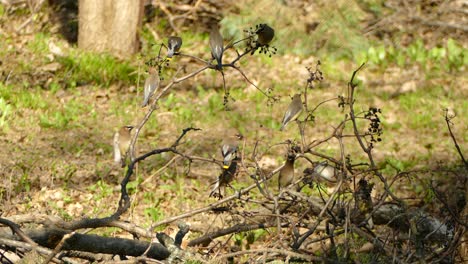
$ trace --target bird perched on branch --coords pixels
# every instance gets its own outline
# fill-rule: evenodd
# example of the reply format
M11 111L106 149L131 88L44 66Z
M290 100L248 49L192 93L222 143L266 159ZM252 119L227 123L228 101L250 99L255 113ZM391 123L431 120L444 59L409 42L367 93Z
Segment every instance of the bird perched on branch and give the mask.
M351 220L359 225L363 220L367 220L367 223L372 230L374 223L371 215L370 214L373 209L373 205L371 195L372 190L374 185L373 183L368 183L366 180L362 179L358 181L358 185L354 193L355 203L355 209L352 213L353 218Z
M114 151L114 162L116 163L120 163L122 167L125 167L128 152L131 141L131 132L134 127L132 126L122 126L114 135L113 141Z
M218 178L214 184L209 196L211 197L212 196L221 198L223 197L223 193L225 193L225 188L226 186L230 186L230 181L231 183L237 173L238 163L240 162L240 158L236 157L230 162L230 164L227 168L223 167L222 171ZM218 191L218 193L215 192Z
M278 180L278 187L279 189L284 188L292 184L294 180L294 164L296 156L293 152L289 152L287 156L287 159L284 165L281 169L279 173Z
M314 179L321 182L325 182L329 184L336 184L337 182L337 171L335 167L330 165L329 165L327 161L324 161L319 163L314 167L312 175L311 175L313 179Z
M233 135L225 136L222 143L221 148L221 153L223 157L223 168L225 169L229 168L230 165L232 160L237 157L237 152L239 145L241 139L242 141L243 137L241 134L237 134Z
M285 113L282 121L282 125L280 129L281 132L288 123L297 119L303 110L303 105L301 99L301 94L295 94L292 99L292 100Z
M303 172L304 173L303 182L313 188L314 185L318 187L321 190L326 190L327 193L333 193L338 188L348 188L346 182L347 181L343 181L343 186L338 184L339 180L345 177L344 174L345 173L333 165L328 164L328 161L323 161L321 162L313 162L314 167L310 168L306 168ZM328 188L323 189L322 185L324 185ZM320 185L317 183L322 183Z
M256 32L257 36L257 42L258 46L263 46L267 45L271 42L274 37L275 32L273 31L275 30L266 24L260 24Z
M174 56L172 55L177 55L182 45L182 40L180 37L174 36L172 36L168 38L168 49L167 58L171 59Z
M142 104L142 108L148 105L149 100L159 86L160 79L159 76L158 69L157 71L155 67L150 67L148 71L149 74L145 81L144 86L144 99Z
M224 50L223 42L223 38L219 30L219 28L216 24L212 26L210 33L210 42L211 52L214 59L216 59L217 63L216 68L217 70L222 71L222 58Z

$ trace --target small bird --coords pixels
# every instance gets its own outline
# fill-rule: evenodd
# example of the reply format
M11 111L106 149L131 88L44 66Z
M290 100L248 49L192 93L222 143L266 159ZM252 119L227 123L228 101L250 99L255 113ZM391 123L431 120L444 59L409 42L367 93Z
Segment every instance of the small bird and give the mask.
M289 153L287 157L287 159L284 165L281 169L279 173L278 180L278 187L279 189L284 188L292 184L294 180L294 167L295 157L296 157L294 153Z
M236 134L231 136L226 136L223 140L223 142L221 148L221 153L223 157L223 168L227 170L230 166L231 162L234 158L236 158L240 140L244 139L242 138L244 137L240 134Z
M373 183L368 183L366 180L362 179L358 181L358 185L354 193L355 202L354 219L358 224L364 220L368 218L367 225L372 229L374 225L372 217L370 213L372 212L373 208L371 193L374 185Z
M122 167L125 167L126 163L127 154L131 141L131 132L134 127L132 126L122 126L114 135L113 141L114 149L114 162L116 163L120 163Z
M214 184L209 196L210 197L212 196L222 198L223 196L222 192L223 193L225 193L225 188L226 186L230 186L230 183L234 178L237 172L238 165L238 161L239 163L241 158L235 157L227 168L223 167L222 171L218 178ZM216 191L218 191L217 195Z
M210 36L210 42L211 52L214 59L216 59L217 63L216 69L220 71L222 70L222 58L224 49L223 44L223 38L221 34L217 25L213 25L211 29Z
M342 181L343 185L338 184L340 180L345 178L345 172L333 165L328 164L328 161L324 161L320 162L312 162L314 167L310 168L306 168L303 172L304 173L303 182L313 188L313 185L317 186L320 190L326 190L327 193L331 193L335 192L337 188L347 188L346 185L347 185L346 181ZM325 189L323 187L324 184L327 188Z
M160 80L158 71L153 67L150 67L148 71L150 73L149 74L145 81L144 86L144 99L142 104L142 108L148 105L149 100L159 86L159 84Z
M291 102L287 110L284 115L282 122L282 126L281 126L280 130L281 132L288 123L297 119L303 110L303 105L301 99L301 94L295 94L293 97Z
M172 55L177 55L182 45L182 40L180 37L174 36L170 36L168 39L168 49L167 58L171 58L174 56Z
M327 161L324 161L319 163L314 167L312 175L311 174L312 178L318 181L325 182L330 184L334 184L337 183L337 173L336 168L330 165L329 165Z
M258 46L264 46L270 43L274 37L275 32L273 31L275 30L266 24L261 24L260 23L259 28L256 32L257 36L258 36L257 40Z

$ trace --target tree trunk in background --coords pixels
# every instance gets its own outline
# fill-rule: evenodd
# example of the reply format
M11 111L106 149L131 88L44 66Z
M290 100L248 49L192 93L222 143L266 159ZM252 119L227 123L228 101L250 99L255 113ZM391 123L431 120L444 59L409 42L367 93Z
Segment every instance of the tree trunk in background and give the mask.
M133 54L139 50L139 40L138 35L142 22L142 18L144 10L144 0L79 0L79 19L78 42L79 48L89 50L101 52L107 52L119 56L127 56Z

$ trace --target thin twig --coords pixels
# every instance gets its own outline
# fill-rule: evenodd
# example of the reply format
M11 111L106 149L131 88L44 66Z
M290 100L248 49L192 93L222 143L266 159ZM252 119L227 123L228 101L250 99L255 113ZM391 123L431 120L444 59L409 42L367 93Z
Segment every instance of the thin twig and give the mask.
M455 146L460 157L466 168L467 170L468 168L468 163L465 159L460 147L455 137L451 128L452 121L451 123L451 120L457 115L449 116L449 112L448 109L444 109L445 115L444 114L445 119L448 129L449 132Z
M48 256L44 261L43 263L46 264L48 263L60 252L66 241L67 240L72 237L75 233L76 232L71 232L71 233L64 235L60 241L54 249Z
M225 254L219 256L219 258L228 258L237 256L242 255L254 254L273 253L293 258L301 259L312 262L313 261L323 261L323 258L309 255L301 254L296 252L290 251L283 249L278 249L270 248L268 249L254 249L241 251Z

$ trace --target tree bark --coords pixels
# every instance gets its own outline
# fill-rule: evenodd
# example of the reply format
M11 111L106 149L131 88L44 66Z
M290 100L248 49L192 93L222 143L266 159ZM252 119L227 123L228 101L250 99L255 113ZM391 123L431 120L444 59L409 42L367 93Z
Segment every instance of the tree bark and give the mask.
M138 51L139 47L139 40L138 35L142 22L142 18L144 10L143 0L79 0L79 21L78 44L79 48L89 50L100 52L107 52L119 56L128 56Z

